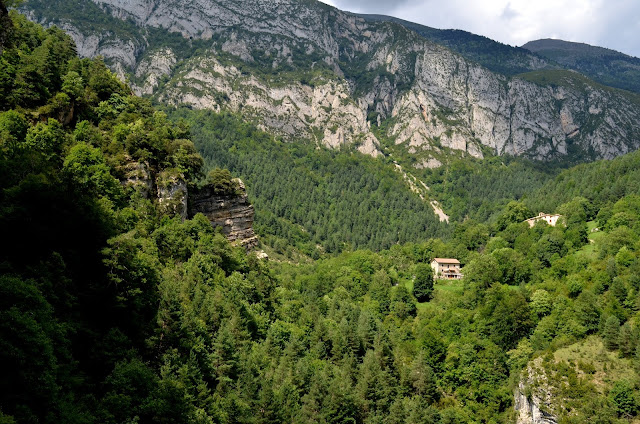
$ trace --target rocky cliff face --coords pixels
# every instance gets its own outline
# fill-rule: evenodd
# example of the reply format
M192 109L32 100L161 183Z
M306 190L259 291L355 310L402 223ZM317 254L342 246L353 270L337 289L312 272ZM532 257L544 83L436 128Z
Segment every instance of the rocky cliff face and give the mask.
M245 187L241 180L235 179L237 187L236 193L228 194L217 194L211 186L206 186L192 194L190 201L191 205L190 211L192 216L198 213L204 214L214 226L221 227L223 234L231 241L243 246L248 249L257 246L258 240L253 230L254 211L253 206L249 203Z
M231 241L250 249L258 246L258 239L253 229L254 210L248 199L245 186L239 178L234 180L237 190L233 193L221 194L216 192L211 186L205 186L201 189L189 190L183 175L169 170L165 170L158 172L152 172L148 163L134 161L130 158L121 166L122 184L137 191L145 198L155 200L161 213L171 216L180 216L183 220L198 213L203 213L209 220L214 227L221 227L223 234Z
M188 0L93 0L110 19L136 23L139 33L92 33L78 20L61 19L49 8L46 13L33 6L31 18L60 24L76 39L81 55L103 54L117 71L135 77L134 90L170 104L188 104L194 107L236 111L289 140L305 138L333 148L353 143L361 152L375 156L382 153L377 135L383 135L417 157L416 166L436 166L451 149L480 158L488 151L498 154L522 155L541 160L562 158L576 153L588 158L611 158L640 147L640 96L600 86L579 75L561 71L518 78L496 74L399 25L386 22L371 22L314 1L275 0ZM196 40L200 48L188 54L153 40L145 31L153 29L181 34L186 51ZM383 132L371 130L382 123Z
M557 424L558 420L556 415L553 413L552 390L549 384L547 384L546 377L540 366L540 359L532 362L523 373L514 394L514 409L518 412L517 424Z
M156 179L157 193L157 197L161 212L169 215L180 216L183 220L187 218L188 206L188 187L183 175L173 172L164 171L159 174Z

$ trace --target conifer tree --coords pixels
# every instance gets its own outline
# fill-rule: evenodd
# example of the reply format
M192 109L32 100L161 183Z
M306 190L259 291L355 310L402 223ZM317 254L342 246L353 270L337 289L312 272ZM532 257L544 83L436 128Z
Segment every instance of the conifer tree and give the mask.
M618 348L619 344L620 327L620 323L619 319L615 316L610 316L605 323L603 335L604 337L604 342L607 349L612 350Z

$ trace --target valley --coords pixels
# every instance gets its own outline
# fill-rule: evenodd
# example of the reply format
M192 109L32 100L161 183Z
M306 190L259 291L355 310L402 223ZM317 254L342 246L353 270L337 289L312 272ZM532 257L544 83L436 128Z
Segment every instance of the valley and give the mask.
M605 76L600 47L549 42L516 49L464 31L434 29L379 15L353 15L315 1L139 0L0 0L0 409L0 423L279 423L448 424L637 423L640 417L640 102L634 88L633 59L608 51L616 65ZM433 259L456 266L456 275L434 275ZM542 212L560 215L552 224L526 221Z

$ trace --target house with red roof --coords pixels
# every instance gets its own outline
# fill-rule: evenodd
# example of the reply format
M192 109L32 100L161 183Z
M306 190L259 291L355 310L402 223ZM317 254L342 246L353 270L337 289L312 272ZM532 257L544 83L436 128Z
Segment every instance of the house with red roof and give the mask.
M460 279L464 276L461 272L461 266L460 262L456 259L448 258L434 258L430 265L434 271L434 279Z

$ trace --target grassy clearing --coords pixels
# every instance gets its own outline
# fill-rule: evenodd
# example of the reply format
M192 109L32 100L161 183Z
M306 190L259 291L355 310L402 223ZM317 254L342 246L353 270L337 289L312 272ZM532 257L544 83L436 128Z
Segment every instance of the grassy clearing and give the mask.
M450 303L455 298L459 297L463 292L463 284L462 280L436 280L434 287L434 291L432 300L428 302L417 302L417 308L419 312L421 312L436 309L446 309L446 305ZM413 290L413 280L407 280L403 284L411 293Z
M604 233L601 231L597 231L593 232L593 230L597 228L597 221L588 221L587 224L588 238L590 243L582 247L576 254L584 257L590 260L595 260L596 258L597 252L595 247L597 242L601 239Z
M461 294L463 290L463 280L437 280L434 286L435 291L440 291L452 293Z
M579 374L583 377L588 377L595 385L602 394L609 389L614 382L634 375L634 371L631 360L619 357L617 352L608 351L604 346L602 338L598 336L593 335L582 341L558 350L554 354L554 359L558 362L566 362L576 367Z

